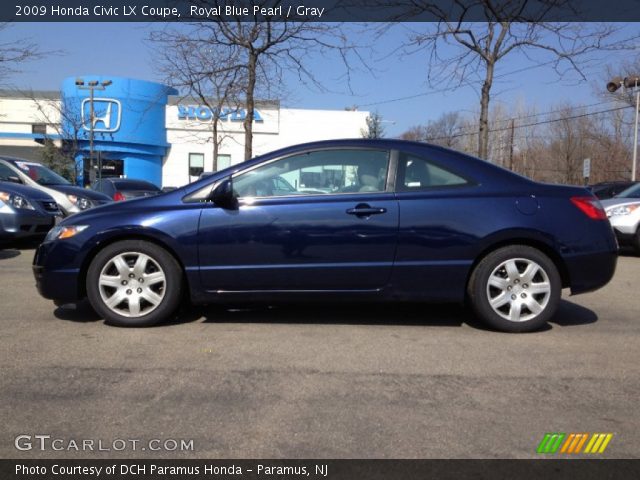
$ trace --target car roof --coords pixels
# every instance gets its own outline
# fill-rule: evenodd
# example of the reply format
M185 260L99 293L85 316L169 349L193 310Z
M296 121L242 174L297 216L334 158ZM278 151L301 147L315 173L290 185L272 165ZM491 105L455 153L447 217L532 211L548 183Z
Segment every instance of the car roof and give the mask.
M17 161L18 162L21 162L39 165L43 165L41 164L43 163L27 159L15 157L5 156L0 156L0 160L4 160L10 163L15 165Z

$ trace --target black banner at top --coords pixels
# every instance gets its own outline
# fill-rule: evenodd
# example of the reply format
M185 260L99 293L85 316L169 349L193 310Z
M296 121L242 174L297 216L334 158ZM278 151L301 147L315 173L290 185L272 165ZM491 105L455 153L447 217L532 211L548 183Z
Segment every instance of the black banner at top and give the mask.
M4 0L0 5L0 22L135 22L268 21L287 22L306 21L329 22L414 22L459 21L557 22L609 21L626 22L640 21L640 0L617 0L613 2L598 0L357 0L108 0Z

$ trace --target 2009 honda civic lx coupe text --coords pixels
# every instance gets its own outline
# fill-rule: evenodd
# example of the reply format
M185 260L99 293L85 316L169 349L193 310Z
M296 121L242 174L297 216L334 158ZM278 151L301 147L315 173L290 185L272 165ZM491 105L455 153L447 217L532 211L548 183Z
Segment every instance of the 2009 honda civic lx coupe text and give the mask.
M450 150L425 144L399 141L361 139L325 141L285 148L216 173L187 186L162 195L99 207L70 217L51 230L35 255L33 268L40 294L61 304L88 298L93 308L111 324L122 326L149 326L171 317L185 296L194 303L227 303L336 300L370 301L467 302L480 320L502 331L529 331L539 328L552 317L565 287L575 294L597 289L611 280L617 262L617 244L609 222L597 199L584 188L537 183L481 160Z

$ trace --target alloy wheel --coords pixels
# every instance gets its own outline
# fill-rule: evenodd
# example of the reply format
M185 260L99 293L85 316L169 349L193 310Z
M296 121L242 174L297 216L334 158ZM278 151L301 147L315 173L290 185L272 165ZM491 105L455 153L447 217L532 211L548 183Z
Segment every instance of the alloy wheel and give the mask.
M513 258L500 263L492 272L487 282L486 293L489 304L494 311L503 318L512 322L524 322L535 318L546 308L551 296L551 285L548 274L538 263L526 258Z
M98 280L100 296L106 307L119 315L132 318L140 317L148 314L157 308L162 302L166 289L166 275L156 260L146 254L139 252L125 252L116 255L106 262L100 273Z

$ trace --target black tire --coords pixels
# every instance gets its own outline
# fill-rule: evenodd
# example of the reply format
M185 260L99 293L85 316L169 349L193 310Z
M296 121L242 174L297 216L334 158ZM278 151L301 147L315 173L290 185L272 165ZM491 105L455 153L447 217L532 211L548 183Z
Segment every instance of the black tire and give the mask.
M640 255L640 226L639 226L636 232L635 237L633 243L634 250L637 255Z
M475 313L484 323L498 330L506 332L528 332L540 329L554 315L561 298L562 282L556 266L548 256L534 248L522 245L512 245L495 250L482 259L473 270L467 289L468 298ZM536 272L532 278L528 272ZM517 268L518 272L514 272L513 268ZM526 270L530 265L532 270ZM490 304L494 302L495 308Z
M164 249L153 243L140 240L128 240L117 242L107 246L94 257L87 272L86 289L91 305L107 324L123 327L147 327L169 319L176 310L181 300L182 292L182 270L175 258ZM102 279L108 279L110 283L117 283L118 286L106 285ZM113 306L107 306L107 300L112 300ZM122 275L127 267L129 274ZM145 285L144 278L149 279ZM138 259L142 260L138 267ZM125 265L119 260L125 260Z

